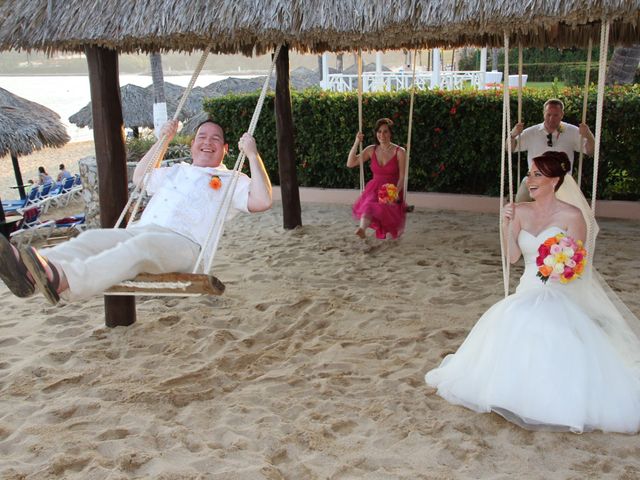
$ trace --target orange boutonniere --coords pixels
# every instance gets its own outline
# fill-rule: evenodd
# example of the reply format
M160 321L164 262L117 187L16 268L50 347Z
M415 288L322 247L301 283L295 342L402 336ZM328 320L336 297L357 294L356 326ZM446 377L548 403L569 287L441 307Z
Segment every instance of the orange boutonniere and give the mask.
M222 182L219 176L215 175L210 179L209 185L212 189L217 190L221 188L222 184Z

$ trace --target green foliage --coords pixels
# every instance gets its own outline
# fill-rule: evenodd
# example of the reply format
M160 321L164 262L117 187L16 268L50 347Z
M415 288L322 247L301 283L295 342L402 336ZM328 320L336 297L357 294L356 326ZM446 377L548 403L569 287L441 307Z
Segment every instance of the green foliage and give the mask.
M575 48L562 50L554 48L523 48L523 73L528 75L527 81L544 82L562 81L570 85L584 85L584 81L586 69L587 50ZM460 59L459 66L460 70L480 70L480 51L476 50L467 56ZM509 70L511 75L518 74L518 48L512 48L509 52ZM594 48L592 52L591 81L597 82L599 49ZM504 71L504 50L500 49L498 57L499 71ZM609 57L613 52L611 48Z
M435 90L416 92L412 136L409 190L491 195L498 195L501 153L502 91L448 91ZM353 93L336 93L315 90L292 93L295 147L298 183L302 186L329 188L358 188L358 169L346 169L346 158L357 131L357 95ZM604 114L598 194L600 198L640 198L640 164L636 158L637 147L640 143L640 86L626 86L608 89ZM389 117L394 120L394 141L402 145L406 143L410 97L407 91L363 95L365 146L374 142L373 126L378 118ZM236 141L248 127L257 99L256 93L205 100L204 109L224 128L233 154L237 151ZM566 103L566 122L577 124L581 118L582 94L580 88L560 88L557 84L555 89L523 89L523 120L526 126L542 122L542 105L546 99L556 95ZM267 96L255 136L272 182L279 184L273 96ZM586 159L583 170L583 185L589 197L593 164L592 159ZM595 130L596 90L590 90L589 96L588 124ZM511 98L511 113L515 117L517 110L517 98L514 94ZM522 154L522 168L526 170L526 158Z
M139 161L147 152L156 141L153 133L136 138L132 137L126 140L127 160L135 162ZM190 156L190 149L191 137L178 135L170 143L164 158L169 159L181 158Z

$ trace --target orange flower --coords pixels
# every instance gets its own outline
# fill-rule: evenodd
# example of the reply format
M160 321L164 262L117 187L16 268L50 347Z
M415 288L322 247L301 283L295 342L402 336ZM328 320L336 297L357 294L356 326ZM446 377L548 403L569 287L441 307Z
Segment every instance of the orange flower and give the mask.
M543 243L545 246L550 247L556 244L557 242L557 241L555 237L550 237Z
M553 268L546 265L543 265L539 267L539 271L542 276L546 277L550 276L553 271Z
M217 190L221 188L222 184L221 180L219 176L215 175L216 176L212 176L211 181L210 179L209 185L212 189Z

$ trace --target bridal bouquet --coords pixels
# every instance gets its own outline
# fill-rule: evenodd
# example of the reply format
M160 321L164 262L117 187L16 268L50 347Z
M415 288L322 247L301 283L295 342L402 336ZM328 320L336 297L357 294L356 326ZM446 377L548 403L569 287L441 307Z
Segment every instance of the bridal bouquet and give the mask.
M587 254L580 240L576 241L563 233L560 233L547 239L538 249L538 256L535 261L538 267L537 276L545 283L550 279L565 284L580 277L586 264L586 258Z
M381 186L378 191L378 202L384 204L389 204L396 203L398 199L398 190L395 184L390 183L386 183Z

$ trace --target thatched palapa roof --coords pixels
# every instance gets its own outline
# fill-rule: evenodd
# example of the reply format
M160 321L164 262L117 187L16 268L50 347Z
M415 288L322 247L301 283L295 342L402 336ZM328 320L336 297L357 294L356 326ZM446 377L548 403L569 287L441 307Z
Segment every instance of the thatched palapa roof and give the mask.
M0 158L10 153L14 156L23 156L46 147L60 147L66 144L70 139L65 127L61 122L58 114L39 104L15 95L4 89L0 88Z
M145 88L130 84L125 84L120 90L124 125L129 128L140 127L154 128L153 107L153 93L152 86ZM86 126L93 128L92 111L91 101L68 119L71 122L82 128ZM177 105L175 97L167 95L167 112L169 117L172 117L175 112ZM171 88L172 92L178 89ZM183 113L181 119L185 118Z
M605 18L612 22L610 39L613 44L637 43L640 24L640 0L569 0L559 1L537 0L520 1L488 0L391 0L376 2L368 0L344 0L337 2L322 0L175 0L171 2L119 0L102 1L72 0L4 0L0 8L0 50L17 49L56 51L83 51L86 45L111 48L122 52L181 51L200 50L210 44L214 53L264 53L283 43L302 52L345 51L360 47L366 50L471 45L503 45L503 31L508 30L513 41L519 40L526 46L576 46L586 44L589 37L598 39L600 19Z

